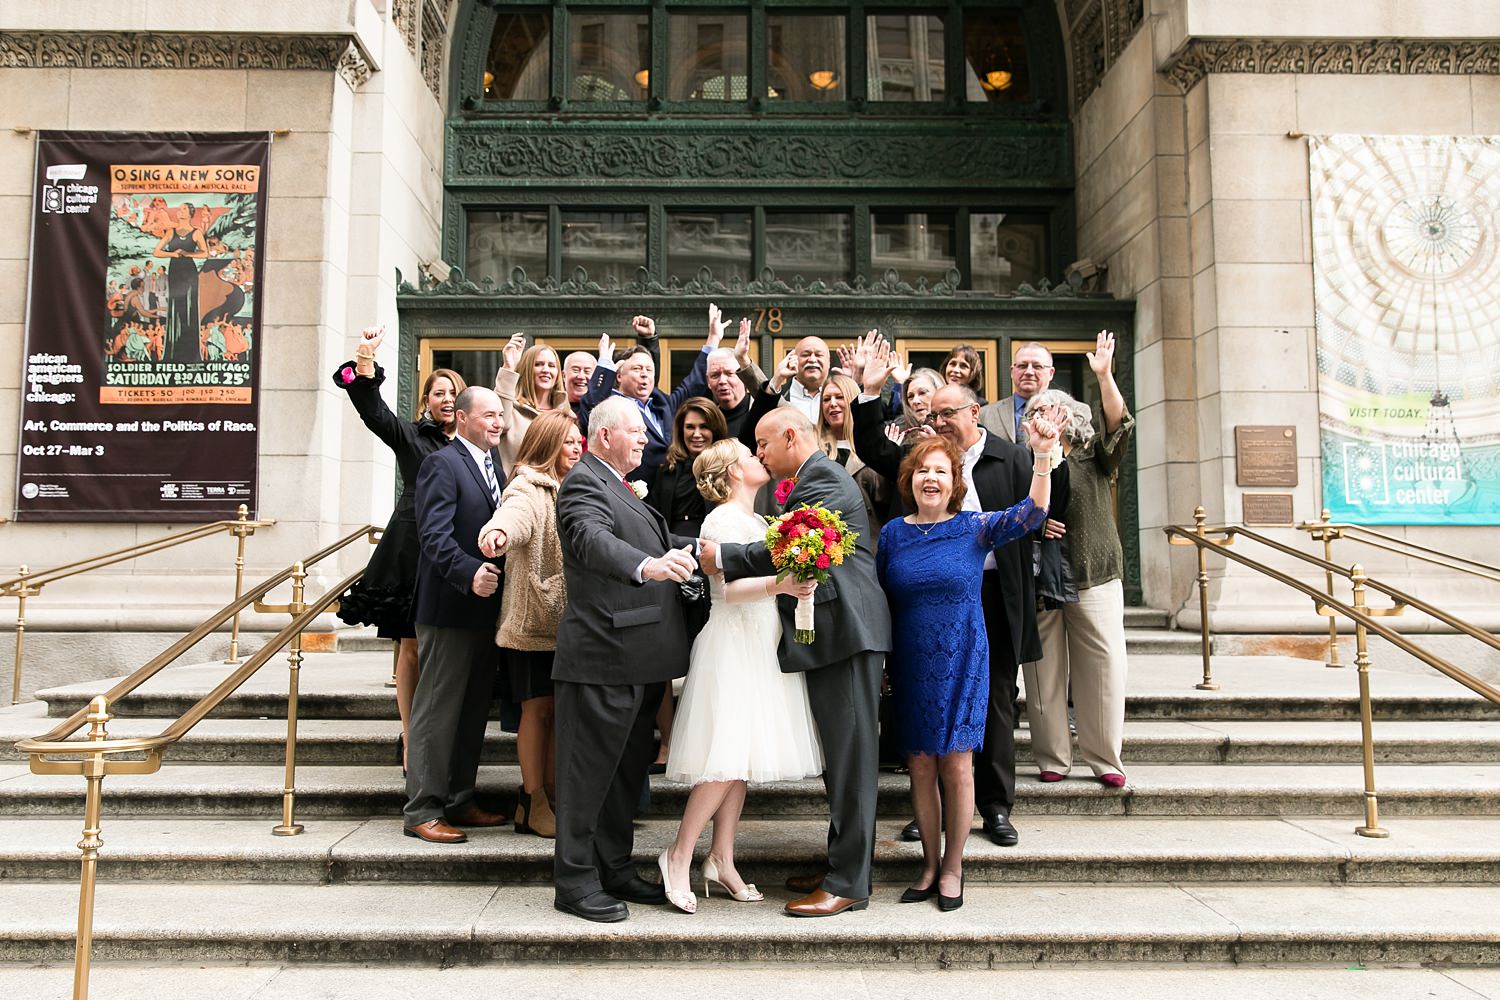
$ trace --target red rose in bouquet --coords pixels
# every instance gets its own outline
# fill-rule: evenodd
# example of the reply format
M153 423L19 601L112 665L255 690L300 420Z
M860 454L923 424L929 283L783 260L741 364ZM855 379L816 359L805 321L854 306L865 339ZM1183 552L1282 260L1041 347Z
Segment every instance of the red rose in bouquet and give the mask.
M848 528L839 511L831 511L820 505L805 505L770 520L765 542L780 581L790 576L799 581L827 582L832 567L839 566L853 549L859 535ZM799 598L794 618L795 642L809 645L815 641L813 597Z

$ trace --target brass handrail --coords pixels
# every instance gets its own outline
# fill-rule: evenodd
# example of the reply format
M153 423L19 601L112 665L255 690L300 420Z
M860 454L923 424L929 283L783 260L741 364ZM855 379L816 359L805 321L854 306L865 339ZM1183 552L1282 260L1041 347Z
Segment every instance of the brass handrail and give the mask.
M1356 832L1366 837L1385 837L1389 833L1379 826L1375 784L1367 634L1373 633L1493 703L1500 706L1500 690L1436 654L1427 651L1379 619L1398 615L1409 605L1496 647L1495 638L1461 619L1368 576L1359 564L1344 568L1237 525L1208 527L1203 506L1195 509L1193 529L1172 525L1163 529L1171 545L1195 545L1199 563L1198 577L1204 682L1196 687L1211 690L1210 655L1211 645L1206 557L1209 550L1310 597L1319 614L1344 616L1353 622L1355 630L1365 785L1366 819ZM1329 593L1229 547L1238 537L1269 547L1326 573ZM1333 575L1347 577L1353 586L1352 603L1346 604L1331 594ZM1367 605L1367 589L1375 589L1396 601L1392 607L1376 608Z
M1332 522L1329 509L1323 508L1318 521L1307 521L1297 526L1298 530L1307 532L1314 540L1322 542L1325 560L1332 561L1332 543L1342 538L1401 556L1500 584L1500 568L1385 534L1362 525ZM1343 666L1339 660L1337 618L1330 615L1327 666L1335 668ZM1459 630L1500 649L1490 633L1454 625ZM1333 574L1325 575L1329 595L1333 592ZM1425 608L1418 608L1426 613L1433 613Z
M247 594L240 595L153 659L42 736L16 742L17 751L28 754L32 773L81 775L87 780L82 854L73 997L77 1000L87 999L92 946L92 924L99 849L102 844L100 821L103 777L116 774L151 774L160 769L164 752L183 737L284 647L289 645L288 721L282 823L272 830L276 835L296 835L303 829L295 823L295 751L298 683L302 633L319 615L333 608L341 595L364 575L362 567L310 602L304 600L306 569L363 537L374 543L383 531L378 526L367 525L263 580ZM107 731L111 708L252 602L261 611L290 613L293 619L225 679L156 736L111 739ZM288 605L266 606L260 600L286 580L292 581L292 600ZM68 739L86 722L90 729L83 741ZM145 753L144 759L122 760L120 754Z
M173 533L139 544L82 559L35 573L25 564L21 565L17 576L0 582L0 597L15 597L18 601L13 668L11 705L20 702L24 642L26 631L25 612L27 599L38 595L45 585L160 551L226 531L238 539L235 566L235 597L240 598L243 582L245 540L258 528L276 525L275 519L249 519L247 505L240 504L236 519L215 521ZM237 611L232 619L229 655L225 663L238 663L239 617Z

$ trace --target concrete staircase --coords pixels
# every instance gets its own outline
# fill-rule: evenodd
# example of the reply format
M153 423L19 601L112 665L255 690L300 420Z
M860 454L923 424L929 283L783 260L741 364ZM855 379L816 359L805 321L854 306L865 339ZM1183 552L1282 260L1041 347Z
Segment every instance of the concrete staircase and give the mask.
M1355 672L1274 656L1215 658L1221 692L1197 692L1196 637L1166 631L1162 617L1134 616L1125 757L1130 784L1117 792L1079 774L1054 786L1036 783L1023 728L1016 820L1022 843L1012 850L970 839L965 909L953 915L894 901L916 869L919 849L895 839L909 812L904 775L882 774L875 904L866 912L820 921L790 921L780 911L782 877L817 866L825 833L820 782L795 782L751 791L741 841L740 870L768 891L768 903L751 906L712 896L694 917L637 905L625 925L594 926L551 909L550 842L504 830L472 831L470 844L438 848L402 836L397 816L403 796L388 649L344 641L342 653L309 655L303 665L298 785L299 838L271 837L280 809L286 672L269 667L171 751L159 775L106 779L96 947L96 984L136 963L391 963L391 969L483 963L648 963L690 976L693 962L775 963L791 974L818 963L874 969L1067 963L1114 970L1115 963L1187 963L1207 977L1210 964L1500 966L1500 710L1438 676L1373 670L1380 799L1388 841L1354 836L1363 809ZM68 964L76 913L82 780L33 776L10 743L42 731L107 686L100 683L40 692L41 701L0 715L0 963ZM120 708L112 736L154 733L222 677L222 664L168 670ZM673 834L686 789L656 780L651 812L638 826L637 855L645 870ZM512 738L491 727L480 792L505 805L518 782ZM0 964L0 996L54 995L7 988L43 975Z

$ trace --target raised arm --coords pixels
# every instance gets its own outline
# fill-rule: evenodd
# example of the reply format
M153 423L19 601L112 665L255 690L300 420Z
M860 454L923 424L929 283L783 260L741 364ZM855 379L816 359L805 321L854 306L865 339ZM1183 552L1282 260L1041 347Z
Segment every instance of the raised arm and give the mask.
M344 362L334 373L334 384L345 391L365 426L389 447L396 451L415 440L417 432L413 424L400 418L389 409L379 390L385 379L384 370L374 361L375 351L383 337L384 329L372 327L362 331L360 342L356 345L354 363Z
M1097 334L1095 350L1086 354L1089 365L1096 377L1100 391L1105 434L1109 435L1118 430L1126 416L1126 406L1124 398L1112 375L1112 362L1115 351L1115 335L1110 331L1102 330Z

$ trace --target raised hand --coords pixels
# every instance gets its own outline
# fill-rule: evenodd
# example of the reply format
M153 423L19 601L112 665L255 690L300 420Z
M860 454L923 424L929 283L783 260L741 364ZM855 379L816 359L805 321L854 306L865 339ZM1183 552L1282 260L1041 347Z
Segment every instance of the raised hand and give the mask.
M779 392L789 380L796 376L798 369L798 360L794 351L788 351L779 364L772 376L771 385L774 390Z
M356 346L356 352L361 354L361 349L369 356L373 356L375 351L383 340L385 329L382 325L377 327L366 327L361 332L359 342Z
M518 332L513 334L502 349L502 363L504 368L515 371L526 348L525 333Z
M632 318L631 326L634 332L638 338L647 339L656 337L656 331L654 320L649 317L638 315Z
M597 355L599 362L603 363L612 362L614 351L614 342L607 333L601 333L598 345L598 351Z
M1034 416L1024 424L1028 434L1031 449L1034 455L1046 455L1051 453L1058 443L1059 431L1058 426L1046 417L1039 414Z
M888 342L881 339L875 345L873 351L866 360L862 380L862 386L866 394L878 396L895 367L895 358ZM872 335L878 336L871 330Z
M722 318L722 312L716 304L710 303L708 307L708 333L706 339L707 346L711 349L716 349L722 341L728 325L728 321Z
M1098 376L1108 375L1112 369L1112 361L1115 351L1115 337L1113 333L1107 330L1101 330L1096 337L1095 351L1085 353L1090 369Z
M735 357L740 368L746 368L751 363L751 324L748 318L742 318L739 322L738 333L734 348Z
M912 367L908 357L901 357L898 353L893 356L901 362L892 370L892 376L897 383L904 385L911 375Z
M854 346L846 344L837 347L838 363L835 372L845 374L859 382L862 373L856 373L856 358Z

